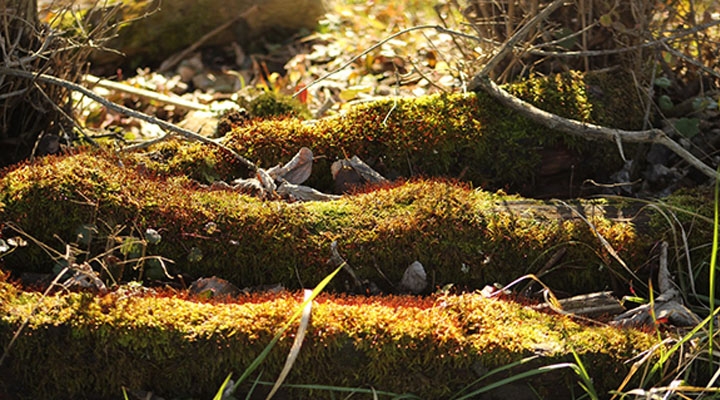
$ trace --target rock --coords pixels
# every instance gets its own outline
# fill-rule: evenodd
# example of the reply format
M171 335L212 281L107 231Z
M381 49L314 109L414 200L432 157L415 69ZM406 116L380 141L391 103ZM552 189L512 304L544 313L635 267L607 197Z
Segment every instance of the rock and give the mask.
M422 264L418 261L414 261L405 271L399 285L400 290L404 291L408 291L414 294L420 294L427 286L427 275Z
M209 278L201 278L193 282L189 288L191 294L207 298L213 298L229 296L235 296L240 293L240 289L226 280L214 276Z

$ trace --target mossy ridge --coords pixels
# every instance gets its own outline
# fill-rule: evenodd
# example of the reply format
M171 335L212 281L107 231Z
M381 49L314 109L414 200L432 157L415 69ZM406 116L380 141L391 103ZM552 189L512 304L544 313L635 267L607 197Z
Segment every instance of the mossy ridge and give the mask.
M301 302L299 295L282 294L244 301L200 303L171 296L149 297L113 293L103 296L76 293L52 295L41 300L39 294L20 291L6 282L0 282L0 337L4 347L23 319L30 317L29 323L12 349L3 371L8 383L30 398L106 398L120 395L122 387L143 388L165 396L194 396L210 398L229 371L239 373L247 367ZM540 313L514 303L468 294L436 297L432 300L401 296L363 298L358 300L322 295L314 305L311 327L288 382L367 387L403 393L415 392L426 398L444 398L474 380L473 368L492 369L541 351L544 356L533 367L570 359L570 349L580 354L592 378L597 376L596 388L602 392L617 387L629 368L623 362L655 344L658 337L637 331L582 326L565 317ZM264 363L264 377L277 376L293 338L289 333ZM533 382L541 393L557 393L557 382L545 376ZM568 373L556 375L563 389L577 380ZM39 305L38 312L30 315L33 306ZM297 398L307 397L307 393L297 393ZM317 398L328 394L312 393Z
M584 161L577 166L576 177L594 177L593 171L602 170L611 171L621 163L613 143L590 142L549 130L514 113L483 93L467 94L439 94L410 99L387 99L352 107L342 116L320 120L310 126L295 119L259 120L236 129L228 134L226 144L237 151L266 165L273 165L280 162L303 146L313 149L315 154L324 157L317 160L316 169L326 172L333 160L356 155L390 178L415 175L456 177L460 176L478 185L497 188L508 187L514 190L522 190L530 187L541 162L539 148L558 145L572 149ZM630 113L624 108L621 119L608 117L613 113L603 111L603 107L615 109L617 102L599 95L587 94L586 86L603 87L610 96L627 87L624 76L564 74L549 78L533 78L511 85L508 90L539 107L579 121L603 124L631 129L642 115L642 110ZM313 174L310 185L326 191L332 187L329 174Z
M542 278L554 289L573 293L607 289L607 268L620 270L600 246L592 230L581 220L558 220L503 210L503 204L520 198L474 190L465 186L441 181L418 180L327 203L314 202L289 204L281 201L263 201L228 191L210 191L199 187L183 177L160 178L144 173L141 168L123 167L121 161L89 152L70 156L47 158L37 164L18 167L0 179L0 202L5 203L4 219L15 223L38 240L64 251L56 238L73 243L78 227L91 224L101 231L89 250L93 256L106 250L108 234L116 227L126 227L123 234L141 237L148 227L157 230L164 237L159 244L148 246L148 255L160 255L175 261L175 269L195 277L217 275L241 287L277 283L290 287L314 285L329 272L330 242L337 240L341 252L359 276L391 290L387 280L399 282L406 267L415 260L422 262L430 277L430 289L450 282L470 290L495 282L507 283L526 273L537 271L552 255L549 249L562 246L567 249L565 265L578 265L582 268L558 269ZM625 259L630 266L645 253L647 238L637 237L631 223L609 221L597 215L591 219L596 228ZM18 272L37 270L49 272L54 262L36 246L26 246L3 258L9 268ZM217 227L211 234L206 228L210 222Z

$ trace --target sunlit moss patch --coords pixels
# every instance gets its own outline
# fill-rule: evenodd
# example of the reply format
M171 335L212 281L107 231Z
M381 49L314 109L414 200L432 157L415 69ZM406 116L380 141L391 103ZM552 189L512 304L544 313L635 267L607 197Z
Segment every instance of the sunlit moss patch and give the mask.
M96 263L106 262L108 253L127 263L122 280L150 278L145 271L155 269L154 280L163 275L156 260L139 261L144 257L162 256L169 275L186 274L187 278L217 275L241 287L280 283L289 288L314 285L332 269L330 243L337 241L340 254L347 260L361 280L376 283L383 291L393 291L406 269L414 260L422 263L428 274L428 292L449 283L473 290L497 282L505 284L527 273L536 273L554 289L574 293L608 289L611 275L626 273L601 244L591 226L631 265L645 256L649 238L638 237L632 222L607 219L592 203L579 202L573 206L585 210L588 220L558 216L557 205L473 189L467 185L438 180L417 180L327 202L288 203L283 201L264 201L227 190L208 190L184 176L161 176L128 158L116 158L89 152L65 157L53 157L8 171L0 181L0 203L4 204L4 218L40 242L65 255L67 243L76 247L79 262L103 255ZM14 271L52 272L63 260L33 242L3 257L7 267ZM542 267L560 248L566 252L561 262L548 269ZM157 232L163 239L150 241L146 232ZM88 230L92 237L77 235Z
M153 297L111 293L102 297L85 294L60 294L41 299L39 294L21 291L7 283L0 283L0 341L4 347L25 318L30 320L12 349L2 372L6 382L31 398L61 397L65 398L118 397L123 387L147 389L165 397L190 396L210 399L230 371L237 377L253 361L301 302L300 296L286 293L246 302L241 299L224 303L200 303L173 297ZM631 330L583 326L564 317L540 313L514 303L470 294L419 299L407 296L357 298L321 296L313 308L311 326L288 382L374 388L399 393L415 393L425 398L444 398L476 379L479 371L488 371L534 354L543 354L529 368L569 360L572 349L582 357L591 377L603 378L595 381L596 389L605 391L618 386L630 367L623 362L649 347L657 340L653 335ZM575 376L560 373L531 382L540 393L559 395L575 383ZM293 338L289 332L272 352L263 367L265 380L278 375ZM297 391L293 398L329 398L328 394Z

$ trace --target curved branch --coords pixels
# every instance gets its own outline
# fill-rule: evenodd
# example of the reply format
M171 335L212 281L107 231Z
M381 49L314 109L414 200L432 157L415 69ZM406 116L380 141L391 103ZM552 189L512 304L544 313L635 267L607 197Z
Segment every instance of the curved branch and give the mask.
M178 134L190 140L195 140L221 148L229 153L253 171L257 171L257 166L251 161L225 146L208 138L191 131L143 113L112 102L107 100L88 89L72 82L49 75L10 68L0 67L0 75L9 75L32 79L60 86L80 93L112 110L116 111L128 116L137 118L159 126L164 129Z
M471 81L469 85L469 90L474 91L481 89L499 101L504 105L518 112L522 115L546 127L590 140L605 140L641 143L657 143L663 145L707 176L714 179L719 177L715 170L697 158L691 153L669 137L661 129L653 129L641 131L630 131L609 128L597 125L582 123L578 121L564 118L540 109L510 94L501 88L488 77L489 73L515 46L519 41L523 40L534 26L562 4L564 0L556 0L547 6L514 34L503 44L498 52Z

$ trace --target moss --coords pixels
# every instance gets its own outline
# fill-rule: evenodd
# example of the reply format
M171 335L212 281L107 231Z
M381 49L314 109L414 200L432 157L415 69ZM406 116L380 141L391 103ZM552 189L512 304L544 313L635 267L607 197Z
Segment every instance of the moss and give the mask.
M586 75L576 71L542 77L534 76L512 84L507 89L513 94L544 110L566 118L570 118L585 122L589 122L613 128L620 128L628 130L641 129L643 121L643 111L635 93L632 77L629 73L621 71L605 72L594 72Z
M287 203L280 201L262 201L230 191L202 189L184 176L164 177L146 172L145 165L133 164L133 158L115 159L88 152L70 156L46 158L36 164L17 167L0 178L0 202L5 203L4 220L15 223L40 242L65 252L65 243L76 243L78 229L89 224L99 230L91 244L77 245L90 257L96 257L126 239L142 241L145 230L154 229L163 236L159 244L147 245L147 255L158 255L174 261L171 273L183 272L193 277L218 275L241 287L280 282L290 288L315 284L329 271L330 243L337 239L340 251L361 279L369 279L388 291L400 280L406 267L416 259L424 265L430 277L430 289L450 283L471 289L495 282L506 283L529 272L538 272L556 249L566 248L564 263L541 277L554 289L574 293L608 289L607 269L623 273L612 257L608 255L586 223L576 218L560 218L553 205L524 200L518 197L489 193L446 181L417 180L330 202ZM591 222L630 265L643 259L652 237L638 237L632 223L605 219L600 213ZM38 246L25 246L3 258L10 270L50 272L56 261ZM598 212L591 204L577 203L584 213ZM130 256L116 249L112 253L123 260ZM527 204L536 208L536 214L528 213Z
M41 299L38 293L23 292L0 282L0 342L4 346L25 317L30 320L9 354L2 371L7 383L29 398L106 398L119 396L122 387L147 389L166 397L189 396L210 399L229 372L239 375L261 351L300 302L299 297L286 294L243 297L229 303L200 303L175 297L126 296L119 292L100 297L83 294L60 294ZM516 304L470 294L422 299L410 297L383 297L351 298L323 296L315 302L310 330L287 382L372 388L399 393L416 393L425 398L446 398L477 378L472 369L481 366L488 371L542 351L543 357L530 364L531 368L567 360L571 349L581 355L601 394L618 386L630 368L625 361L656 343L657 337L636 331L582 326L565 317L539 313ZM264 377L277 377L293 337L288 333L263 365ZM563 397L567 386L556 384L545 375L532 383L539 392ZM329 398L326 392L291 391L292 398ZM570 386L577 380L565 373Z
M308 123L302 121L303 110L291 113L302 118L277 118L239 122L226 136L225 144L265 168L287 161L303 146L313 150L315 157L314 173L307 183L322 191L333 191L333 183L329 172L331 163L335 160L356 155L388 178L420 176L438 176L462 179L491 190L501 189L526 194L541 191L546 183L540 174L544 163L555 162L542 157L545 151L567 148L575 159L572 171L565 165L574 182L581 182L585 179L602 179L622 166L615 143L591 142L549 130L512 112L483 93L423 96L418 98L389 99L352 107L343 115ZM629 87L622 76L588 76L564 74L548 78L535 78L514 84L509 90L522 98L550 111L585 122L599 123L631 129L636 126L643 113L630 107L620 108L617 101L611 101L609 92L620 97L617 87ZM200 144L191 146L192 151L168 150L167 144L155 148L163 157L145 162L149 169L163 173L186 174L205 183L227 178L232 171L232 178L246 176L248 172L217 151ZM259 114L282 115L297 107L278 103L274 94L268 93L255 100ZM588 89L597 87L607 91L608 96L593 95L601 89ZM623 120L610 120L607 116L622 116ZM234 166L230 172L226 165Z
M184 176L204 184L210 184L220 180L228 182L236 178L245 176L248 172L246 166L238 162L232 155L217 147L208 146L201 143L189 143L178 140L172 139L155 145L149 153L135 153L129 156L133 162L139 165L142 170L150 174L156 174L164 176Z
M295 117L303 119L308 119L311 115L307 107L298 100L290 96L285 95L273 92L266 91L253 99L246 105L246 107L251 117L265 119L276 117Z
M563 146L571 149L581 162L577 164L574 173L577 181L602 176L602 171L612 171L621 165L615 144L590 142L549 130L506 109L483 93L471 94L435 95L412 99L383 100L354 107L339 117L323 119L312 125L305 125L294 119L261 121L238 127L227 136L226 145L265 165L274 165L303 146L311 148L318 159L316 169L327 172L333 160L356 155L387 177L430 176L459 177L489 189L508 188L514 191L531 192L542 162L542 149ZM591 100L585 93L583 77L575 76L570 79L559 76L557 80L537 79L518 84L510 90L523 98L567 117L587 122L601 122ZM313 175L309 184L322 190L331 190L329 173Z

